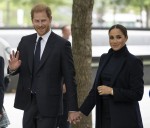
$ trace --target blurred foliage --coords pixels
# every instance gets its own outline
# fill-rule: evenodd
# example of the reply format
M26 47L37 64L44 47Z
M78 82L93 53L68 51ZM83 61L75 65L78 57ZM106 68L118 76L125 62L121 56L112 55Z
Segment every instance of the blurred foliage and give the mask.
M139 28L141 26L143 28L150 28L150 0L95 0L95 5L93 5L97 8L94 9L97 13L99 15L98 19L100 23L100 25L103 21L103 19L101 17L107 13L111 13L115 15L116 14L121 13L119 14L124 13L133 14L137 16L138 17L137 20L136 24L139 24Z
M23 21L23 26L31 26L30 12L31 8L34 4L41 3L45 3L51 7L53 19L53 24L54 22L55 26L67 24L71 24L72 16L72 8L73 0L1 0L0 9L0 16L2 11L3 15L2 13L2 20L4 24L5 27L13 26L17 27L19 26L17 23L17 13L18 9L20 9L24 10L23 16L24 14ZM103 21L103 19L101 17L107 13L129 13L133 13L136 15L142 15L142 13L143 9L146 13L146 17L147 21L144 21L147 23L145 23L147 27L150 27L150 0L94 0L95 4L94 2L93 14L97 14L97 17L94 22L100 26ZM0 20L0 27L1 25L1 18Z
M39 3L53 4L57 6L62 5L72 4L71 3L71 2L67 0L18 0L20 1L16 0L11 0L15 5L16 3L22 5L33 5Z
M60 22L63 26L63 24L71 24L72 10L72 1L68 0L18 0L1 0L0 9L3 13L3 18L4 26L7 27L19 27L19 25L17 23L17 11L20 9L24 10L23 11L23 26L21 27L32 26L30 15L30 11L32 6L38 3L45 3L50 6L50 7L52 11L53 22L54 26L59 26ZM62 13L64 14L66 15L62 15ZM68 13L64 12L67 11Z

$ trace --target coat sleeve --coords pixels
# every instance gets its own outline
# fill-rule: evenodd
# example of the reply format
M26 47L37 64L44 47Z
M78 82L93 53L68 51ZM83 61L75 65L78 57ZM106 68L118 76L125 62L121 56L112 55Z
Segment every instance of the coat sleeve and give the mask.
M100 58L98 69L96 75L93 86L89 93L85 99L83 103L80 108L80 110L84 115L88 116L89 114L92 110L96 104L97 100L98 96L97 98L98 94L97 87L99 84L99 71L101 67L101 63L102 65L104 58L105 60L105 54L103 54Z

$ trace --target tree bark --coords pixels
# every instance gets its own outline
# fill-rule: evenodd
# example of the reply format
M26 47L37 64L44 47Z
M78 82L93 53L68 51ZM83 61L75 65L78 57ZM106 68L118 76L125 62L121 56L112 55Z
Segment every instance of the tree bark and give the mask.
M92 67L91 69L92 56L91 45L92 47L91 38L91 34L92 18L92 14L94 2L94 0L73 0L73 7L72 12L73 10L72 19L72 26L71 24L72 32L72 47L74 60L76 72L76 76L78 91L78 100L79 106L82 104L89 91L91 87L92 75ZM83 117L80 123L77 124L72 126L72 128L92 128L92 121L91 114L87 117ZM86 126L88 125L89 127Z

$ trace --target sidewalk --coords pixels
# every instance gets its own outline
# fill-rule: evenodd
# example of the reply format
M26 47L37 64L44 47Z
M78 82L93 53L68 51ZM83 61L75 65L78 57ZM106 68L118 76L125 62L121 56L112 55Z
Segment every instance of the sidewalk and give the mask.
M5 96L4 102L4 106L8 115L9 119L10 119L10 123L12 123L6 128L22 128L22 119L23 111L22 111L18 109L16 109L13 107L15 95L14 93L6 93ZM149 86L147 85L145 86L144 95L142 101L139 102L140 104L141 111L143 120L144 128L149 128L150 126L150 99L149 95L150 85ZM95 123L94 125L95 119L94 114L95 110L92 111L93 117L92 116L93 124L93 128L94 128Z
M6 93L5 95L4 102L4 106L8 115L9 121L10 119L10 125L6 128L22 128L22 119L23 111L22 111L18 109L16 109L13 107L15 95L14 93Z

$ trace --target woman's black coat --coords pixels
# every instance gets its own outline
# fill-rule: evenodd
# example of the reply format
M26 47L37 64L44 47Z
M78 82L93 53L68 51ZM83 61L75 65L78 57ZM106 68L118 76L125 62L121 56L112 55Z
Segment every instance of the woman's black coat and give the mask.
M114 95L112 97L111 94L109 100L110 106L111 126L111 128L143 128L143 125L138 101L142 100L144 90L143 73L143 65L140 59L131 54L125 46L124 51L121 55L119 62L120 63L111 80L111 85L113 88ZM81 104L80 110L83 114L88 115L91 111L96 104L96 128L101 128L101 111L102 113L101 106L101 97L98 93L97 88L97 86L100 86L100 82L99 78L102 70L108 61L113 52L111 48L107 54L103 54L100 59L99 65L94 83L94 84L89 94L82 105Z

